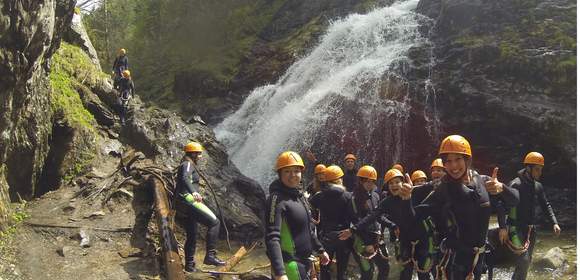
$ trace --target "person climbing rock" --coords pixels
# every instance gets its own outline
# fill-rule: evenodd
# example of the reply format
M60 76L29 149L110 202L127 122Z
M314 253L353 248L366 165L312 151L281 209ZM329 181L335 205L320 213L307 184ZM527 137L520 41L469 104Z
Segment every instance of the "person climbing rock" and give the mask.
M390 267L386 245L382 235L381 224L375 222L370 223L366 226L359 229L357 233L353 234L354 241L352 247L353 256L359 266L361 278L363 280L372 280L376 265L378 269L378 279L387 279L389 273ZM359 181L354 188L349 209L349 219L351 224L356 224L379 205L379 194L374 191L376 187L375 184L377 180L377 172L372 166L366 165L358 169L357 176Z
M411 176L411 180L414 186L425 184L427 182L427 178L426 174L422 171L421 170L417 170L413 172Z
M185 269L188 273L196 271L194 258L196 249L196 244L197 224L200 223L207 227L206 242L206 253L203 264L220 266L225 265L224 261L220 260L217 256L216 244L219 232L220 222L216 216L203 202L204 199L200 193L200 177L197 170L197 166L202 157L203 146L196 142L191 142L185 145L184 150L185 154L178 169L176 184L176 192L178 197L176 198L177 220L186 231L186 241L184 245L185 259Z
M343 185L346 189L348 192L352 192L357 181L356 172L356 171L355 167L357 158L354 154L347 154L344 159L344 167L345 173L343 179Z
M524 169L519 171L517 177L510 182L509 186L518 190L520 199L519 204L515 207L511 208L508 215L508 229L500 229L500 241L506 244L515 253L519 255L516 262L515 270L511 279L518 280L522 280L526 279L529 266L531 262L536 241L536 230L535 226L538 222L535 216L536 205L539 205L552 224L554 234L559 235L561 230L559 226L553 210L545 194L543 185L539 182L544 166L544 156L537 152L530 152L525 157L523 161Z
M310 198L310 205L320 213L320 222L318 226L320 230L319 234L320 240L331 258L336 255L337 279L340 280L346 279L346 272L350 251L350 241L339 240L338 235L340 231L349 228L348 211L348 207L350 203L351 193L346 191L341 178L345 175L339 166L331 165L324 170L323 177L323 183L320 191ZM323 265L321 268L321 280L331 280L330 265Z
M118 83L122 77L122 75L123 71L128 70L129 70L128 59L127 54L126 56L126 51L123 47L119 51L118 56L115 58L112 69L113 79L113 87L114 89L118 89Z
M431 165L431 179L433 180L437 180L444 176L445 174L445 168L443 164L443 161L439 158L438 158L434 160L433 161Z
M438 229L439 232L445 232L446 237L441 244L441 250L445 252L438 270L438 274L446 274L448 279L480 279L483 271L484 255L490 216L492 211L492 207L504 206L509 207L517 205L519 197L517 190L502 183L497 180L498 168L495 168L491 177L479 174L471 169L472 155L470 144L464 137L457 135L452 135L445 138L441 143L439 153L447 172L440 180L422 185L414 188L409 184L403 184L402 193L411 193L419 195L428 194L425 200L413 208L413 213L416 219L423 219L429 216L441 215L446 220L450 221L451 225L443 229Z
M129 104L130 99L134 97L135 87L133 82L131 78L131 74L129 70L125 70L121 73L123 77L119 80L118 88L119 94L119 115L121 124L124 125L126 120L126 115L128 110Z
M402 189L405 176L397 169L389 169L384 176L384 181L389 194L386 198L380 201L378 207L365 217L349 229L341 232L340 237L342 239L348 238L353 234L358 234L362 229L375 222L381 215L386 214L392 222L396 225L393 230L395 237L396 258L403 266L400 276L400 280L407 280L412 279L413 270L417 271L419 279L430 279L429 273L431 269L433 252L432 249L432 226L428 218L418 220L413 218L412 209L408 201L411 199L411 194L403 194ZM410 178L408 180L410 184Z
M278 155L275 167L279 177L270 184L267 205L268 213L265 219L265 239L267 256L270 260L273 279L278 280L305 280L309 279L313 263L313 251L317 252L322 265L326 264L330 261L328 255L317 238L314 229L308 203L301 190L302 173L305 167L301 157L296 152L288 151Z

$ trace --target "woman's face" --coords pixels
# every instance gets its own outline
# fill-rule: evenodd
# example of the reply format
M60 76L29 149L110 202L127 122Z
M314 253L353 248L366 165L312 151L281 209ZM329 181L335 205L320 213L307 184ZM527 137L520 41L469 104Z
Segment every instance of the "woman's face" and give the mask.
M292 188L298 188L300 185L302 172L302 168L297 166L289 166L291 167L286 167L281 169L279 173L279 176L282 183L286 186Z
M402 178L398 177L394 177L396 178L391 179L388 183L389 190L393 195L398 196L400 191L402 187Z
M533 179L537 181L539 181L541 177L543 168L543 166L539 165L532 165L532 166L528 168L530 168L530 173Z
M458 180L462 178L466 173L467 168L467 164L465 159L463 155L459 154L448 154L444 162L444 165L447 172L453 179Z
M375 187L375 181L370 179L364 178L360 178L360 182L361 184L367 192L368 192L372 191Z
M322 181L324 177L324 173L320 173L315 175L318 181L321 182L322 182Z
M413 181L413 185L416 186L425 184L427 181L427 180L423 178L418 178L420 179L415 179L417 180Z
M431 175L432 179L439 179L445 175L445 168L439 167L435 166L437 167L433 167L431 171Z

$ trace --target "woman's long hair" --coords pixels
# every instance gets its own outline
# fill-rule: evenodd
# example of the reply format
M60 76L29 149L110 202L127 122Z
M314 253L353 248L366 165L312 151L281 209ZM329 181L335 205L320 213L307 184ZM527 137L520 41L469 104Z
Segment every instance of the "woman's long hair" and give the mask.
M369 198L369 194L367 190L364 187L359 178L359 180L355 185L353 189L353 195L355 202L357 210L360 213L364 213L368 211L369 209L367 201Z

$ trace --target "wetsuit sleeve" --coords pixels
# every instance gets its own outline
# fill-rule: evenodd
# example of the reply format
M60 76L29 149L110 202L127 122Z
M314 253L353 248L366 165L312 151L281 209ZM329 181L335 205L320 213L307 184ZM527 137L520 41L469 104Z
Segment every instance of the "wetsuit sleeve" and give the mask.
M280 276L285 274L284 264L282 255L281 242L282 205L278 201L278 196L274 194L270 196L267 202L268 215L266 218L266 227L265 231L266 233L265 238L267 254L270 260L272 269L275 276Z
M543 211L545 215L549 218L553 225L554 224L558 224L557 220L554 213L553 209L547 198L543 189L543 187L541 184L537 183L537 190L538 200Z
M315 225L312 223L310 223L310 227L311 239L314 252L315 251L319 253L321 253L325 251L322 244L319 240L316 233L315 229L316 229Z
M516 206L519 202L519 191L515 188L506 185L506 184L502 183L503 187L503 191L498 195L497 195L503 202L506 209L512 207ZM482 178L484 183L488 182L491 178L491 177L484 175L480 175ZM490 194L490 198L495 196Z
M412 192L412 199L413 205L418 205L430 194L433 189L433 185L429 183L413 187Z
M381 200L377 208L374 209L366 216L350 229L354 231L358 233L359 229L363 229L370 225L372 223L377 221L379 217L380 216L386 213L388 205L388 198L384 198L386 199Z
M115 68L117 64L118 58L115 58L112 68L113 71L117 70Z
M320 207L320 193L317 193L310 197L309 202L310 206L311 204L312 209L317 211Z
M379 220L379 222L383 228L385 227L391 230L397 227L397 225L389 219L388 218L388 217L384 214L380 216L378 222Z
M199 190L199 175L192 169L194 169L193 165L190 161L186 161L181 164L180 169L181 169L179 173L180 174L180 178L179 179L183 185L184 187L185 185L187 190L191 193L198 192Z
M499 227L504 229L507 228L506 223L507 208L503 205L502 201L494 200L492 197L492 206L495 208L497 216L498 222Z
M432 192L418 205L412 208L412 214L416 220L421 220L425 219L430 216L434 216L439 214L442 209L445 202L442 187L444 186L440 186L437 190Z
M130 85L131 93L132 97L134 97L135 87L133 80L130 81Z

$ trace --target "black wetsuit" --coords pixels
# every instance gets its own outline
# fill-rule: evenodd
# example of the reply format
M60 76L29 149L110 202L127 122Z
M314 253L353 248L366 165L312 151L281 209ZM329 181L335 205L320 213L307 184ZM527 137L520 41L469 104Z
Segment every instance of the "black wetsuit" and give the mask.
M339 231L349 228L348 209L350 204L351 192L346 192L342 186L331 184L321 184L321 191L310 198L310 205L319 211L320 219L320 224L317 226L320 230L319 234L320 240L329 255L331 260L336 253L337 280L347 279L345 277L350 251L350 240L343 241L338 239ZM321 280L330 280L330 265L326 265L321 267Z
M516 205L518 201L518 191L505 185L502 194L492 196L486 191L484 183L492 178L488 176L478 174L474 171L467 171L471 173L472 180L467 186L459 182L451 180L446 176L439 182L426 184L415 188L428 188L435 189L422 203L414 208L416 218L422 219L428 216L442 215L445 220L450 220L454 226L437 230L445 233L447 237L442 246L452 250L453 254L450 262L451 266L447 267L448 276L452 279L464 279L473 271L474 279L480 279L483 267L483 251L485 247L490 215L493 207L497 207L499 199L505 206ZM473 264L477 255L477 263Z
M135 86L132 80L128 78L123 77L118 81L119 95L119 114L122 125L125 123L126 116L128 108L129 99L134 97Z
M430 225L426 224L423 220L427 220L426 218L418 220L414 218L409 201L402 200L399 196L386 195L388 196L379 202L379 206L363 219L353 226L353 230L357 232L362 228L371 223L379 219L381 215L386 214L389 219L397 225L400 233L398 237L400 245L400 251L396 258L405 263L403 271L401 272L400 279L411 279L414 266L412 258L417 261L420 268L429 267L432 261L428 252L429 246L430 230ZM429 279L429 272L418 273L419 279ZM413 243L416 243L413 256Z
M352 192L354 188L358 181L356 174L356 168L353 168L353 170L349 170L345 168L345 172L343 178L343 186L345 187L348 192Z
M520 201L517 207L513 207L510 212L508 222L510 226L510 238L517 238L522 242L528 239L529 233L529 246L526 252L518 256L514 273L511 279L520 280L526 279L530 262L531 262L536 240L536 233L535 226L538 221L535 215L535 210L538 203L553 226L558 223L553 210L549 202L546 197L543 186L540 182L534 180L524 168L518 172L518 177L512 180L509 185L519 191Z
M311 222L311 215L305 198L303 194L299 189L291 188L284 186L280 180L276 180L270 184L270 195L267 202L268 215L266 218L265 228L266 232L265 238L267 253L271 263L272 271L275 276L287 275L290 280L308 280L311 263L310 257L314 251L320 252L324 251L314 232L314 227Z
M196 202L188 201L185 197L195 192L200 192L199 187L200 177L194 167L195 163L189 159L185 159L181 164L178 169L176 185L177 199L177 220L186 231L186 241L184 245L185 257L186 264L195 264L194 259L196 248L197 223L201 223L208 228L206 239L206 252L211 252L215 253L217 240L219 233L220 223L215 214L202 202Z
M359 266L362 280L369 280L373 278L374 271L374 267L373 263L377 265L378 269L378 279L387 279L389 273L390 267L388 259L388 252L382 239L382 230L380 222L375 222L358 229L354 236L353 255ZM349 209L349 216L351 224L356 224L378 206L380 198L378 192L370 191L366 201L367 209L358 206L354 197L352 197ZM375 246L375 250L379 250L372 258L368 259L363 255L365 247L369 245ZM384 223L395 225L382 214L380 217Z
M122 72L129 69L128 62L128 58L126 55L122 55L115 58L115 62L114 60L112 71L113 70L115 74L114 83L113 87L117 90L118 82L122 77Z

